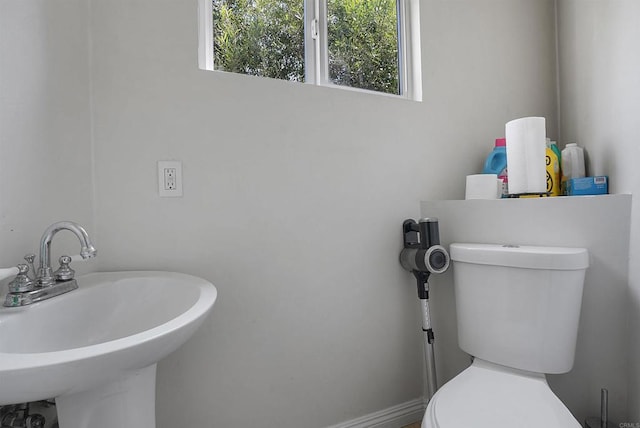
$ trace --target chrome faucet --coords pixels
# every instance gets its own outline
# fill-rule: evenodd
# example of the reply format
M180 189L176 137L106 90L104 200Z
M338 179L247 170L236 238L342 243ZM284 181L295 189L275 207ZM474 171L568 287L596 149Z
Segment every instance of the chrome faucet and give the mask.
M62 230L68 230L75 234L81 245L80 256L84 259L95 257L97 252L84 228L76 223L68 221L61 221L53 224L46 229L41 239L40 248L39 268L36 277L32 279L29 275L29 265L20 263L17 268L7 269L5 271L17 271L17 276L8 284L9 292L6 296L4 306L11 307L27 305L59 295L78 288L77 282L74 278L74 270L69 267L72 258L68 256L63 256L59 258L60 268L53 273L50 258L51 243L55 235ZM35 256L31 254L24 257L32 269Z
M74 233L81 243L81 249L80 256L84 259L95 257L97 253L91 242L87 233L83 227L76 223L68 221L61 221L53 224L46 229L41 239L40 246L39 267L36 279L39 286L46 287L55 284L55 278L52 271L50 257L50 253L51 243L55 234L62 230L68 230Z

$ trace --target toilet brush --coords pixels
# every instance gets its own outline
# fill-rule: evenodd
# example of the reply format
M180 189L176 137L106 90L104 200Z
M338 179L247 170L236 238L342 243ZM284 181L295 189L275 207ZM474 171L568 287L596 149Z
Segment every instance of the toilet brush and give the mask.
M601 414L600 418L596 417L587 418L585 422L585 428L617 428L617 425L612 423L608 421L608 390L602 387L601 392Z

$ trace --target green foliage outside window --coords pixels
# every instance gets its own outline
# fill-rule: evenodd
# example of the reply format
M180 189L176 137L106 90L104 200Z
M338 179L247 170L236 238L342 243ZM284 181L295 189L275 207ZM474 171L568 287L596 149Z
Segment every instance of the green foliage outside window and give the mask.
M328 19L329 77L336 84L394 94L399 94L398 69L398 50L396 4L396 0L328 0Z
M213 7L215 68L219 70L294 81L304 81L304 0L213 0ZM389 93L398 94L398 47L396 0L328 0L327 9L329 79L335 84Z
M215 69L251 75L297 81L304 81L304 8L302 0L213 0L214 44Z

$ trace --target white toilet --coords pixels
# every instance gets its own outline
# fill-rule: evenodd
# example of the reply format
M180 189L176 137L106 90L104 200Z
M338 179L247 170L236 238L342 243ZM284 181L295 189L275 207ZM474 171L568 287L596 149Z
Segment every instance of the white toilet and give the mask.
M421 428L567 428L582 427L547 384L544 373L556 374L569 372L573 366L585 271L588 266L588 251L580 248L536 247L471 244L452 244L450 250L453 268L458 326L458 340L460 348L474 357L472 365L440 388L429 402Z

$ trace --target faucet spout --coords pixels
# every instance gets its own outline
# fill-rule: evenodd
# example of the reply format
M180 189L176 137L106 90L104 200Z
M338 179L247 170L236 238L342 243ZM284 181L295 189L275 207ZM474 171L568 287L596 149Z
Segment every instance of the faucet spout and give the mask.
M52 271L50 257L51 259L50 249L53 238L60 230L68 230L75 234L79 240L81 245L81 249L80 254L83 259L91 258L96 256L97 252L84 228L75 222L67 221L62 221L53 224L46 229L42 237L40 244L40 249L39 268L37 278L39 285L43 287L53 285L55 282Z

